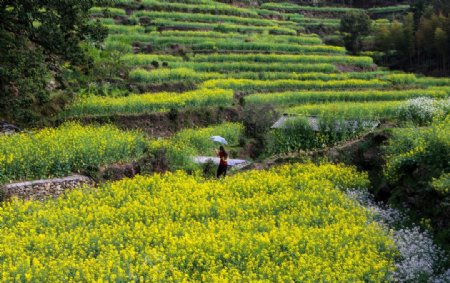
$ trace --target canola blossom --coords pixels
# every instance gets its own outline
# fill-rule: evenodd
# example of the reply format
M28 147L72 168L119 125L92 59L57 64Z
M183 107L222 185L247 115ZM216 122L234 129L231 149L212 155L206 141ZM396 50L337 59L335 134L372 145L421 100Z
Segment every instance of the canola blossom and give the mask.
M233 98L233 94L232 90L216 89L200 89L181 93L160 92L162 93L133 94L125 97L110 97L92 96L78 99L69 109L60 115L65 117L80 116L96 116L119 115L123 114L128 115L161 112L166 112L172 109L177 109L216 106L226 106L231 105Z
M194 281L215 282L387 282L393 271L393 258L396 254L392 239L364 208L346 196L340 188L363 188L368 186L367 175L348 167L333 165L285 165L266 171L250 171L220 180L209 180L179 172L123 180L96 188L72 191L63 197L45 202L13 200L0 206L0 256L2 264L1 281L48 282L188 282Z
M11 135L0 136L0 184L7 181L43 178L54 176L64 176L80 170L116 162L133 160L142 156L147 147L147 143L145 137L142 133L134 131L126 132L109 125L99 127L91 126L85 126L75 123L66 123L58 128L46 128L33 133L29 132Z

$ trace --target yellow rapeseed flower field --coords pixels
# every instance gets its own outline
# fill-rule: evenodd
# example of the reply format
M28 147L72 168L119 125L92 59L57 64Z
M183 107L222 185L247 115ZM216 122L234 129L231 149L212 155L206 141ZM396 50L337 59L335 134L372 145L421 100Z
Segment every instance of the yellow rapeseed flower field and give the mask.
M196 281L215 282L380 282L388 280L393 267L394 247L388 233L376 223L365 209L346 197L339 188L364 188L369 184L366 175L344 166L307 164L282 166L268 171L250 171L220 180L207 180L181 172L130 179L105 185L99 188L74 191L61 198L44 202L14 200L0 206L0 244L1 280L5 282L19 281L38 282L192 282Z
M17 180L44 178L52 176L62 176L91 167L95 167L115 162L132 160L142 157L147 147L147 143L143 133L136 131L122 131L112 125L97 126L85 126L72 122L68 122L57 128L46 128L33 132L27 132L11 135L0 136L0 183Z

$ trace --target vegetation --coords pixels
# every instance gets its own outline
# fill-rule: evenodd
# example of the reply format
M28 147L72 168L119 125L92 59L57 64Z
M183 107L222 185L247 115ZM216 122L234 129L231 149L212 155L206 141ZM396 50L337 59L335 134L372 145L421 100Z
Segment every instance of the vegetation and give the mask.
M18 180L26 180L44 178L55 176L65 176L72 173L107 164L122 161L128 161L142 157L146 149L146 143L143 134L136 132L123 132L112 126L84 126L74 123L67 123L57 128L46 128L33 133L24 133L7 136L0 136L0 183Z
M42 118L57 111L67 100L61 95L57 96L51 95L49 88L64 88L68 85L67 78L63 76L64 70L85 70L90 61L80 44L88 40L93 43L101 42L106 37L106 30L99 25L88 20L89 15L88 11L97 1L37 1L25 0L23 1L3 1L0 5L0 16L2 20L0 26L0 84L0 118L24 124L36 123Z
M341 19L340 26L340 30L344 35L344 40L346 48L354 53L361 51L362 47L362 37L370 34L371 28L371 24L369 16L364 12L353 12L346 13Z
M302 103L322 102L333 101L386 101L406 99L424 96L434 98L445 98L449 96L450 89L446 88L431 88L428 89L392 90L375 91L369 90L343 90L338 92L334 91L302 91L260 94L255 94L247 96L245 99L245 104L256 104L289 105L294 105Z
M444 11L448 8L444 7L441 1L421 1L417 0L413 6L413 12L406 15L399 21L395 21L389 25L380 26L375 29L375 48L384 53L381 63L382 62L391 66L407 69L414 69L428 73L432 71L436 74L448 74L450 66L449 58L450 50L450 31L449 27L450 21L447 15ZM433 13L433 7L437 10Z
M209 156L214 155L214 149L217 149L218 144L209 139L214 135L218 135L224 137L231 146L238 144L243 132L243 126L238 123L224 123L219 125L204 128L188 129L182 130L169 139L161 139L155 140L150 143L151 152L157 153L163 151L167 159L171 170L195 170L199 168L199 166L193 162L193 157L198 155Z
M294 152L302 150L311 150L323 148L327 146L331 146L343 141L354 138L363 132L366 127L359 118L355 121L347 121L342 116L330 115L326 115L312 120L306 116L300 116L287 120L285 124L280 128L269 133L268 142L268 149L271 154L276 154Z
M392 186L391 201L406 203L414 208L414 212L417 213L419 218L425 218L429 220L441 239L448 244L449 227L446 218L447 203L450 198L448 188L448 174L450 170L448 159L450 155L450 148L448 136L450 129L450 120L448 116L443 120L437 121L429 127L421 128L414 128L396 129L386 149L386 157L387 161L385 169L385 173L389 182Z
M398 107L404 103L403 101L384 101L354 102L347 102L318 103L320 104L306 104L299 106L297 106L287 109L287 112L291 114L316 115L322 117L332 116L337 117L342 117L348 119L365 119L388 118L397 116Z
M99 280L120 281L181 281L185 280L210 281L300 280L305 281L385 281L393 268L394 244L381 226L374 222L363 208L347 198L338 188L364 188L368 186L367 176L347 167L331 165L316 166L308 164L279 167L269 171L250 171L218 181L207 181L181 172L147 177L141 176L102 186L96 190L74 191L63 198L43 203L14 201L2 207L1 226L5 228L0 237L0 245L4 246L2 275L6 280L43 281L95 281ZM17 244L9 245L12 240Z
M62 117L97 116L95 115L108 116L120 114L126 114L130 115L139 114L161 112L166 112L172 109L179 109L187 107L224 106L228 106L232 104L233 94L231 90L215 89L201 89L182 93L152 93L136 95L131 95L124 97L108 97L92 96L79 99L66 111L61 114Z

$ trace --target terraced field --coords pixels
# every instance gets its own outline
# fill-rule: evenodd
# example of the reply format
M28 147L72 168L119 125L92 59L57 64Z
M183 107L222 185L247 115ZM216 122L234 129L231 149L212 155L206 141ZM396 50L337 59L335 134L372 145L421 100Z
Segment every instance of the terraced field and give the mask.
M148 282L194 281L219 282L259 281L264 282L378 282L399 281L403 273L412 273L411 262L398 264L406 258L399 250L407 243L386 223L379 223L382 213L369 204L367 209L351 196L353 190L364 195L370 185L367 174L343 165L292 164L265 170L252 170L219 180L206 180L191 157L198 155L211 155L217 145L208 138L219 134L227 139L231 148L245 149L243 117L233 117L233 121L201 128L183 129L165 138L146 135L141 131L123 131L114 126L85 125L92 121L117 121L122 118L165 117L183 124L181 113L190 112L208 116L211 111L232 110L240 114L254 108L259 119L275 111L278 118L283 112L298 117L313 116L328 122L325 134L306 130L300 138L285 132L275 137L275 142L284 142L279 149L267 149L267 153L284 153L299 149L293 145L296 138L310 139L306 149L316 149L359 135L353 128L344 133L340 128L350 120L395 120L399 114L398 109L410 99L424 97L449 104L450 80L392 71L376 66L370 56L349 56L344 47L325 44L320 36L309 32L315 26L337 27L340 16L351 8L302 6L290 3L265 3L256 7L242 5L236 6L211 0L116 0L114 6L91 8L92 19L104 23L110 32L103 48L111 52L130 72L120 75L133 93L121 90L113 95L80 95L58 118L65 123L58 127L0 137L0 183L67 175L111 164L124 163L164 154L167 169L188 171L132 178L72 192L61 198L45 202L13 200L0 206L0 247L1 281L40 282L82 281ZM375 24L386 24L386 14L404 13L409 5L369 9L372 18L383 18ZM442 145L446 142L447 118L435 134ZM405 164L410 155L405 144ZM296 127L304 130L305 118ZM422 142L413 149L423 150Z
M107 23L111 33L106 42L106 49L121 51L121 63L132 68L127 77L136 85L145 90L145 94L138 93L125 97L95 97L81 98L65 113L64 117L81 117L95 115L137 114L169 111L175 109L206 107L232 107L238 105L272 104L281 112L298 113L299 105L308 103L308 113L318 113L326 107L320 103L346 102L359 103L377 101L377 109L393 107L388 101L395 101L398 105L403 100L423 96L441 99L448 97L450 90L450 81L443 79L419 78L412 74L395 73L377 68L370 57L346 55L344 47L325 45L318 35L302 33L310 23L327 18L323 23L337 25L339 15L353 9L336 7L314 7L283 3L266 3L257 8L243 8L212 1L143 1L139 3L132 1L119 1L114 8L99 7L92 9L93 17ZM371 15L407 12L408 6L394 6L368 10ZM376 118L395 115L392 111L376 111ZM233 93L240 97L245 96L240 101L233 99ZM285 109L296 106L294 112ZM169 88L170 93L158 91ZM314 18L310 22L308 15Z

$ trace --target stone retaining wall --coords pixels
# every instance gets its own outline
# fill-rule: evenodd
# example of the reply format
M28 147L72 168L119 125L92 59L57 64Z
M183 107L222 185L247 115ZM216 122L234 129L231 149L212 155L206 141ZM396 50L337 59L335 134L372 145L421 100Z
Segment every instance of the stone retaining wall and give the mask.
M62 194L67 191L87 185L90 186L94 185L94 182L88 177L80 175L74 175L68 177L33 181L9 184L1 186L0 185L0 189L6 198L13 196L23 199L37 199L42 200L51 197L56 197Z

